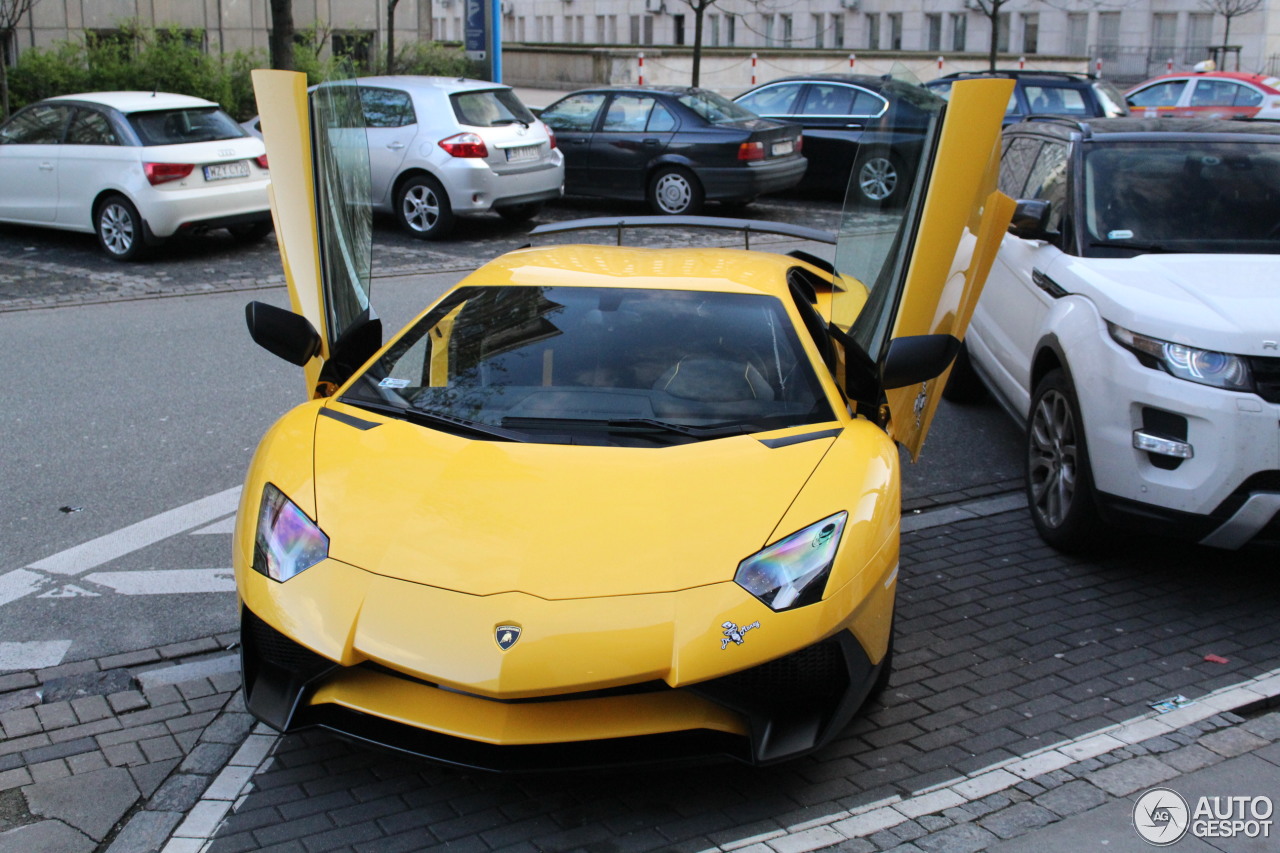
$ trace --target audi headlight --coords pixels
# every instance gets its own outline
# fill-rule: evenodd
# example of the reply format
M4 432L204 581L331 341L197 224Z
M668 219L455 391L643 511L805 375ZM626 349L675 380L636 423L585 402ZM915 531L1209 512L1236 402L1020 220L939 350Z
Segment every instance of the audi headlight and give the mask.
M847 512L842 511L815 523L771 545L742 561L735 575L735 582L776 612L820 601L847 519Z
M1109 332L1114 340L1137 355L1141 363L1152 368L1162 368L1173 376L1201 384L1237 391L1252 391L1253 383L1248 363L1245 358L1235 355L1200 349L1186 345L1168 342L1133 332L1108 322Z
M284 582L326 558L329 539L309 517L272 484L268 483L263 492L254 544L253 569L274 580Z

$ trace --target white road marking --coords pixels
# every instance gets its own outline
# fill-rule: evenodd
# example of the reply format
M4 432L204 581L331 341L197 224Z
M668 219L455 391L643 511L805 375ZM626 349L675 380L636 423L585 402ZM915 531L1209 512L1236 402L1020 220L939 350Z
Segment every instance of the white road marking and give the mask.
M21 670L46 668L60 664L71 644L70 640L21 642L0 642L0 670Z
M158 570L143 571L99 572L85 576L85 581L108 587L121 594L128 595L148 595L233 592L235 588L234 573L231 568L221 569Z
M18 569L0 575L0 607L38 591L47 583L47 579L42 575L22 569Z
M235 512L242 486L233 488L162 513L31 564L27 568L59 574L78 575L124 555Z
M235 525L236 516L232 515L205 527L190 531L194 534L233 534Z
M100 593L90 591L74 584L65 584L60 587L41 594L38 598L56 598L93 597L100 597Z

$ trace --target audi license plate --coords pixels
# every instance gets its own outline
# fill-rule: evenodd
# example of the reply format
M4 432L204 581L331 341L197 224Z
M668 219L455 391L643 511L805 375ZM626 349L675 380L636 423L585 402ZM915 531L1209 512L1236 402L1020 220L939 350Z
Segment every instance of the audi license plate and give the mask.
M506 149L506 153L508 162L516 162L538 160L540 145L533 145L531 146L526 146L510 148Z
M773 143L772 148L772 156L783 156L791 154L795 148L792 139Z
M236 162L207 165L203 167L204 176L206 181L215 181L227 179L247 177L249 173L249 167L247 161L236 161Z

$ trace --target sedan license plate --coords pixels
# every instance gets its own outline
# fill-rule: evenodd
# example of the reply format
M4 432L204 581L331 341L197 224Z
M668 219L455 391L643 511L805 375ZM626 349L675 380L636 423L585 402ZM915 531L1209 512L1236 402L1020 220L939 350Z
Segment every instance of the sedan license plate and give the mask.
M517 162L537 160L539 156L540 145L532 145L505 149L508 162Z
M772 148L772 156L783 156L791 154L795 148L792 139L773 143Z
M204 176L206 181L215 181L234 178L248 177L249 173L249 167L247 161L236 161L236 162L207 165L203 167Z

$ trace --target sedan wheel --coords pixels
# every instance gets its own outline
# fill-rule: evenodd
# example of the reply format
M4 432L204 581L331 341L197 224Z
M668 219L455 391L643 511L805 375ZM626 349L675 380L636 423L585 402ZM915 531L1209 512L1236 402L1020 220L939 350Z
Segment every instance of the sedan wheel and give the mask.
M1098 545L1104 526L1097 512L1082 423L1074 391L1062 370L1053 370L1040 381L1033 397L1027 435L1027 459L1026 484L1029 507L1038 532L1047 543L1062 551L1077 552Z
M885 152L874 152L860 158L855 166L856 181L860 201L867 204L882 206L896 201L901 194L899 188L906 186L903 170L894 156Z
M417 175L407 180L398 193L396 209L398 219L403 230L420 239L439 239L453 230L454 218L447 195L439 182L431 175Z
M141 255L144 247L141 218L133 204L123 196L113 195L105 199L99 206L94 220L96 233L101 247L113 259L123 261L135 260Z
M703 191L696 177L686 169L675 167L667 167L658 170L650 181L649 194L650 207L657 213L668 215L694 214L701 208L703 201Z

